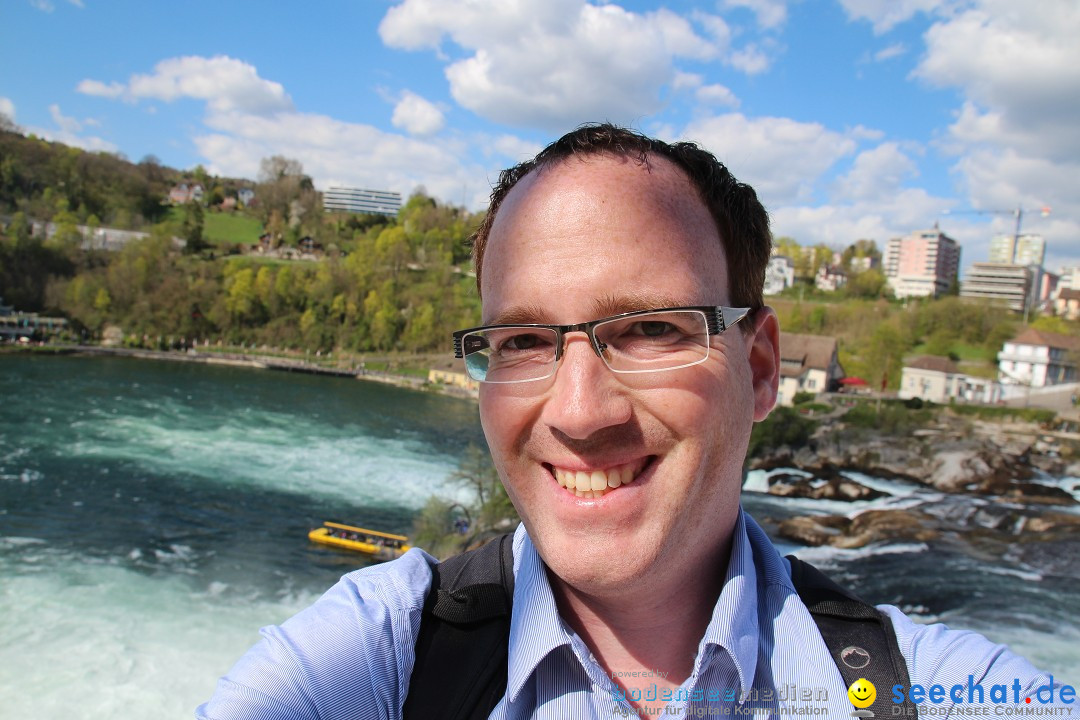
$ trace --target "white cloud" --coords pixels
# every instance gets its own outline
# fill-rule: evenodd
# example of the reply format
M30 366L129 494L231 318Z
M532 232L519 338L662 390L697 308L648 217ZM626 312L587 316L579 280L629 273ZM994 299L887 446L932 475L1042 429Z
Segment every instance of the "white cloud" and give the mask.
M320 114L284 111L271 116L233 112L209 113L205 122L213 131L193 138L197 149L211 172L233 176L253 177L257 175L260 159L276 154L298 159L320 189L336 184L394 190L407 194L422 184L434 196L458 202L465 201L473 208L485 206L490 187L479 179L491 174L468 159L468 148L460 141L443 138L436 142L416 139L382 131L369 125L345 122Z
M809 198L816 183L839 159L855 152L856 142L846 135L832 131L817 123L801 123L787 118L765 117L750 119L738 112L693 121L682 133L683 138L696 141L717 155L741 181L751 184L758 192L767 206L777 206Z
M67 0L73 5L81 9L84 9L85 7L83 0Z
M445 118L442 111L434 104L422 97L406 89L394 109L392 117L392 124L396 127L400 128L413 135L420 136L428 136L438 132L445 126Z
M85 125L96 125L96 121L90 120L80 121L73 117L65 116L62 112L60 106L54 103L49 106L50 115L58 129L35 127L26 127L25 132L53 141L95 152L118 152L117 146L101 137L79 135Z
M733 67L749 75L758 74L767 70L770 64L770 58L764 51L754 44L749 44L743 48L732 52L727 62Z
M1080 49L1074 40L1080 33L1080 6L1070 0L1050 0L1023 6L1004 0L979 0L967 9L941 18L925 34L926 52L914 75L933 86L958 89L964 99L939 146L957 158L953 169L974 207L997 209L1053 205L1055 221L1046 223L1033 217L1031 231L1045 233L1050 258L1080 257L1080 199L1075 192L1075 178L1080 176L1080 134L1076 130L1076 119L1080 114Z
M718 84L712 84L699 87L696 91L695 96L699 102L715 105L719 105L734 108L739 107L740 101L730 89L725 86Z
M540 152L542 145L508 134L504 134L496 138L492 145L493 149L501 155L514 163L522 162L531 158Z
M36 9L48 13L52 13L55 9L54 4L49 0L30 0L30 5Z
M13 101L6 97L0 96L0 113L6 115L10 120L14 122L16 117L16 109Z
M469 158L471 147L455 137L440 137L438 142L406 137L363 124L345 122L320 114L295 111L289 96L280 84L260 77L255 67L229 57L184 57L161 61L150 74L133 75L118 94L113 89L118 83L81 82L80 91L132 100L150 98L168 102L183 97L203 101L206 108L203 122L207 129L192 139L209 172L236 177L256 177L261 159L278 154L298 160L320 189L337 184L395 190L407 194L422 184L435 196L479 208L485 206L490 188L485 179L494 175L496 169L479 166ZM398 119L414 132L435 128L434 116L406 111ZM415 107L428 102L413 93L402 94L419 100Z
M152 74L133 75L126 85L114 82L107 84L91 79L84 80L77 86L78 92L112 98L123 97L130 100L150 98L169 102L182 98L205 100L212 111L223 112L237 110L259 114L293 110L292 101L279 83L260 78L253 65L225 56L205 57L187 56L163 60L156 65Z
M741 7L749 9L754 12L759 26L765 29L774 29L784 24L787 18L787 5L785 0L724 0L724 7L728 8Z
M871 22L875 34L883 34L900 24L910 19L920 12L930 13L940 8L953 4L952 0L839 0L850 20L865 20Z
M703 85L704 81L704 77L700 74L677 71L674 75L671 82L671 87L676 90L689 89L697 88Z
M58 104L51 104L49 107L50 114L53 120L61 130L62 132L74 134L82 131L82 124L76 119L72 117L67 117L63 115Z
M931 226L934 218L940 217L954 201L932 196L922 189L910 188L897 191L894 195L869 198L850 203L827 203L814 206L804 205L789 205L771 209L772 227L775 236L791 236L804 246L821 243L836 247L846 246L860 238L873 239L882 250L888 239L906 234L912 230Z
M378 29L385 45L404 50L434 50L447 62L445 73L455 102L477 114L501 123L560 131L585 121L607 119L628 124L662 109L664 89L690 79L674 65L678 60L719 61L748 73L762 72L769 64L767 51L752 45L733 51L730 46L731 30L721 17L694 10L687 17L665 9L644 13L631 12L613 3L592 4L583 0L520 0L511 4L496 0L402 0L388 10Z
M896 142L886 142L872 149L861 152L856 156L850 171L835 183L834 199L845 200L869 200L891 196L900 190L904 179L918 174L916 165L900 148Z
M882 62L902 55L908 51L903 42L897 42L882 49L873 54L873 59L877 62Z
M76 90L83 94L111 99L115 99L123 96L126 89L123 84L116 82L112 82L108 84L95 80L89 79L84 79L77 85Z

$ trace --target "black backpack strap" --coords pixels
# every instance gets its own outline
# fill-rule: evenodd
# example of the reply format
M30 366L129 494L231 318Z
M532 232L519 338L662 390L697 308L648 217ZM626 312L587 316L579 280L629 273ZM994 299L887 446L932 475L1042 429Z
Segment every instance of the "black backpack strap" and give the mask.
M890 618L876 608L841 586L810 564L789 554L792 581L800 597L810 612L847 687L862 677L875 685L877 698L870 708L876 717L894 717L897 706L892 700L892 687L899 684L906 689L911 687L906 662L900 650ZM908 699L906 693L900 717L917 719L917 706Z
M508 666L508 645L514 584L513 565L513 534L505 534L476 549L451 558L434 567L431 588L425 601L408 694L402 710L404 720L470 720L487 718L506 692Z

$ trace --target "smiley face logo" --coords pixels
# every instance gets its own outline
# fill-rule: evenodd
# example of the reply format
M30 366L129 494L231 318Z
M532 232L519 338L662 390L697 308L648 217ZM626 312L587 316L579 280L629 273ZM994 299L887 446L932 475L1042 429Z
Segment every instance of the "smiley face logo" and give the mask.
M863 709L868 707L873 704L876 698L876 689L874 685L864 678L858 678L848 689L848 696L851 703L857 708Z

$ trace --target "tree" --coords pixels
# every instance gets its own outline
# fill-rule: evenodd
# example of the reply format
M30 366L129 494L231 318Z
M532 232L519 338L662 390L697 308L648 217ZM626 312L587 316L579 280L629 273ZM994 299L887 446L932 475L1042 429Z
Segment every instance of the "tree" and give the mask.
M196 254L209 247L209 243L204 240L203 232L204 228L204 211L199 203L192 201L184 205L184 213L180 231L180 235L186 242L184 252L190 254Z
M884 296L887 288L887 279L881 271L875 268L851 274L845 289L848 297L873 299Z

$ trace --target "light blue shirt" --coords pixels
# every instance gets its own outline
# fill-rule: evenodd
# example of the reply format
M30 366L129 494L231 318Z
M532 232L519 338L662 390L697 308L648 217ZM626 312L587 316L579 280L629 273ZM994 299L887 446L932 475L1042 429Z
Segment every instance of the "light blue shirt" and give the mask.
M197 710L198 719L398 719L407 694L422 610L435 560L421 550L412 550L397 560L350 573L313 605L282 624L262 629L263 640L246 654L219 683L213 698ZM850 717L854 709L847 696L847 688L810 615L791 584L789 566L755 522L742 511L736 526L725 584L697 650L693 671L668 703L668 718L735 716L752 707L759 710L753 717ZM560 618L542 561L522 525L513 538L515 585L509 647L507 692L490 717L499 719L538 718L563 719L637 717L623 694L657 692L654 677L619 677L625 691L598 664L581 638ZM944 687L944 701L918 705L924 717L960 716L972 707L966 695L953 716L949 688L975 681L989 703L993 685L1007 685L1009 703L984 706L992 718L1013 707L1013 683L1019 679L1021 712L1051 708L1034 701L1033 692L1050 681L1023 658L973 632L951 630L942 624L918 626L893 606L878 606L890 615L913 685ZM1057 717L1080 717L1079 703L1060 704L1061 677L1053 695ZM877 688L878 694L891 694L891 688Z

